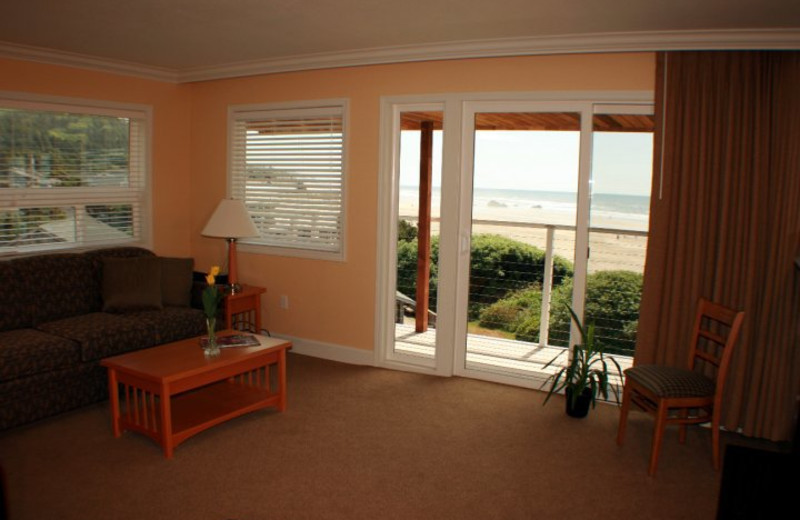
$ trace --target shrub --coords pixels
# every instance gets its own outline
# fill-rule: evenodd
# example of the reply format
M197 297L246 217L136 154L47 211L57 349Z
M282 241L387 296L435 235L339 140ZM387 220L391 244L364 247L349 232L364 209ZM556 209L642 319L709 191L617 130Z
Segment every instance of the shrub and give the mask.
M534 343L539 342L541 319L541 309L539 308L529 314L528 314L526 319L519 324L515 331L515 340L524 341Z
M607 353L616 354L632 355L635 345L635 332L638 321L643 276L639 273L619 270L615 271L600 271L587 276L587 286L584 324L594 323L597 342L603 345ZM570 320L569 311L564 304L569 302L571 298L572 284L571 280L556 289L553 296L550 326L550 344L568 346L568 339Z
M411 241L417 239L418 233L417 227L413 224L405 220L399 220L398 225L398 241Z
M517 332L523 323L527 323L532 320L536 320L536 330L538 335L538 323L541 310L541 290L536 284L531 287L514 292L510 295L480 310L479 323L481 327L492 329L499 329L513 333Z
M416 299L417 258L418 242L416 238L407 241L405 240L398 241L397 248L397 275L396 286L398 291L413 299ZM431 238L431 270L429 284L429 303L431 311L435 311L437 299L438 267L439 239L438 235Z
M482 309L516 291L528 288L533 284L541 285L543 281L545 253L536 247L511 239L497 235L487 234L477 234L472 237L469 296L470 306L470 319L476 319ZM560 257L555 257L553 271L554 285L573 273L571 263Z
M512 293L542 285L545 253L536 247L498 235L478 234L472 237L469 298L469 320L479 319L481 310ZM417 248L417 239L398 241L397 278L397 290L414 299L416 291ZM430 305L432 310L436 307L436 289L438 276L439 236L434 236L431 241ZM554 258L554 285L572 275L572 266L570 262L558 256Z

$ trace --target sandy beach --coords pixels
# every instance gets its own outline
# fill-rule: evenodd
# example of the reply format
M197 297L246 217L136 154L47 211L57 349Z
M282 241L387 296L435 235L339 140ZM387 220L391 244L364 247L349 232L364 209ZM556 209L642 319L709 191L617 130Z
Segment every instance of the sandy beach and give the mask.
M574 263L574 229L575 217L573 213L551 211L541 208L528 208L493 206L473 208L473 221L481 221L473 225L473 233L490 233L508 237L537 247L544 250L546 243L546 225L557 226L554 237L554 253ZM590 231L590 250L589 273L604 270L628 270L643 273L647 241L643 233L647 227L646 220L641 218L627 218L623 215L605 215L601 212L596 212L592 217L592 228L619 230L610 232ZM416 223L418 212L417 202L401 199L399 209L400 218ZM434 204L432 231L434 235L438 234L439 227L437 206ZM631 230L630 234L623 230Z

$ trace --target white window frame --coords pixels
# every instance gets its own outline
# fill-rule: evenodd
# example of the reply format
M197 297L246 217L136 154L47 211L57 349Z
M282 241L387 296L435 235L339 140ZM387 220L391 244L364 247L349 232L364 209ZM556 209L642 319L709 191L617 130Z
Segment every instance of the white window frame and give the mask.
M337 250L318 249L311 246L295 247L290 240L284 245L273 240L267 241L259 237L250 239L246 238L238 241L240 251L279 256L297 257L323 260L346 261L346 243L347 173L349 141L349 103L347 99L316 100L278 103L235 105L228 106L228 197L241 200L247 203L242 176L246 170L242 163L243 157L241 153L236 153L237 136L235 135L237 124L243 121L256 121L260 119L274 119L278 118L299 119L316 115L333 113L341 116L342 124L341 167L341 185L339 216L339 240Z
M12 209L38 207L74 207L80 214L86 206L94 204L115 203L121 204L128 203L138 205L138 211L134 208L133 223L134 235L128 239L81 242L49 243L23 246L14 250L5 251L0 247L0 257L10 257L50 251L69 250L84 250L115 246L136 246L152 249L151 166L152 128L152 107L147 105L121 103L70 97L40 95L20 92L0 91L0 107L17 109L47 111L128 118L139 121L138 127L143 134L139 138L141 149L128 159L133 163L139 163L132 171L131 188L88 187L43 189L39 188L14 188L0 189L0 208Z

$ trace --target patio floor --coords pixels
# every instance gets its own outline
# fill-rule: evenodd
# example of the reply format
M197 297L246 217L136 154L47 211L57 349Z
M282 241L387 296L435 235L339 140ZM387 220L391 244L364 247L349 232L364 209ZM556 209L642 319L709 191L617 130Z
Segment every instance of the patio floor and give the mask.
M564 348L551 346L543 347L533 343L473 334L468 334L466 364L466 369L487 370L525 379L540 380L559 370L560 366L555 364L546 369L542 367L562 351L561 361L566 364L567 354ZM395 352L427 358L434 358L436 331L432 328L423 333L416 333L413 324L395 324ZM633 357L614 355L622 370L633 365ZM611 376L611 382L619 384L619 378Z

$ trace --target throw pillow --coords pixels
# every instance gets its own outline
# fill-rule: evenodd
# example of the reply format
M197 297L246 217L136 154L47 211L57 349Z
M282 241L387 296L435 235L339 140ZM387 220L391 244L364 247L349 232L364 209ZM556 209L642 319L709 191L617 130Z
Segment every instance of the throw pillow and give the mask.
M161 288L162 302L163 306L189 307L191 303L191 294L193 286L193 258L171 258L161 257Z
M154 256L141 256L143 257L119 258L108 257L103 259L103 311L108 312L115 312L119 313L146 310L162 309L161 280L161 259Z

